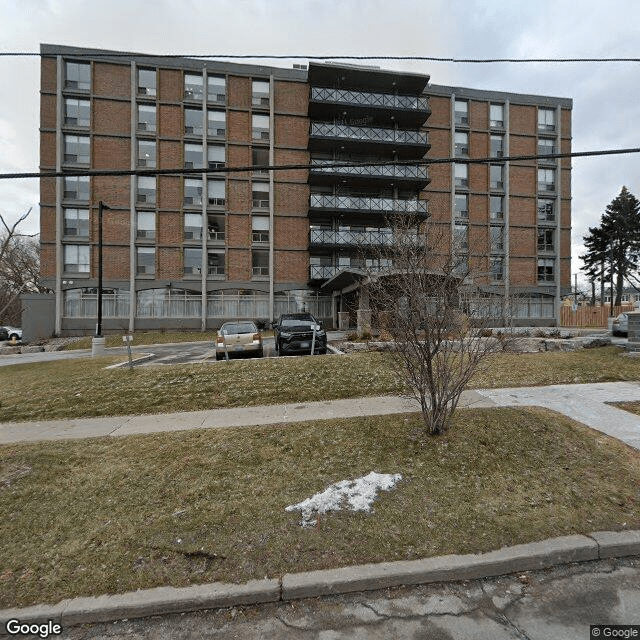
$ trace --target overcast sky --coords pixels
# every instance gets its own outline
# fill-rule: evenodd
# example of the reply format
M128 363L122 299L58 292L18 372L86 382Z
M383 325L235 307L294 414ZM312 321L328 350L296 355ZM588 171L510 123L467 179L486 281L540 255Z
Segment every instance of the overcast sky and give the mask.
M132 51L155 54L394 55L463 58L501 58L562 57L567 58L640 57L640 2L633 0L393 0L0 0L0 51L38 51L41 43ZM440 64L421 62L378 62L382 67L430 74L432 83L473 88L573 98L573 151L640 147L640 63ZM0 173L39 170L39 58L0 57ZM582 238L588 227L598 224L603 210L625 185L640 198L640 155L573 159L573 274L577 271ZM0 182L0 212L10 221L33 206L29 231L38 231L38 180L4 180ZM276 66L290 66L291 60L262 62Z

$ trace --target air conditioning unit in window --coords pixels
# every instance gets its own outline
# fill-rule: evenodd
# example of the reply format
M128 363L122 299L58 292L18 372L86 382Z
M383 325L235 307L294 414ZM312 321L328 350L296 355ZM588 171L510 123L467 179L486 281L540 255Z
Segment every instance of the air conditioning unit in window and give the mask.
M77 191L64 191L63 196L66 199L72 200L76 200L78 199L78 195Z
M208 131L209 135L214 136L224 136L226 132L226 128L210 128Z
M189 134L193 134L195 130L195 128L196 127L192 126L185 125L185 133Z
M146 203L147 201L147 195L145 194L139 194L141 193L137 194L137 202L140 203Z
M146 131L147 129L147 123L145 122L138 122L137 128L141 131Z
M69 236L74 236L78 235L77 233L77 229L73 227L69 228L65 228L64 231L64 235Z
M138 161L138 166L145 167L143 166L147 166L147 160L144 158L139 158Z
M201 269L200 267L190 266L185 266L184 271L185 275L196 275L201 273Z
M190 161L185 161L184 166L187 170L188 169L194 168L194 162Z
M209 161L208 166L209 169L222 168L226 167L225 166L225 162L217 162Z
M184 204L187 205L195 204L195 198L193 197L187 197L185 196L184 200Z
M142 275L153 274L154 272L154 267L150 265L138 265L137 267L137 271L138 275Z
M191 240L196 239L195 237L195 233L192 231L186 231L185 230L184 235L185 240Z
M193 99L195 94L193 90L188 90L187 88L184 93L184 98L187 99Z
M65 86L69 89L77 89L78 87L78 81L72 80L67 80Z
M78 162L78 156L74 154L65 154L64 158L65 162L69 162L76 163Z
M267 131L263 131L261 132L260 133L260 139L265 140L269 140L269 132Z
M209 205L218 206L224 206L226 201L225 198L208 198L208 203Z
M70 117L69 116L65 117L65 124L70 125L77 125L78 119L74 117Z
M226 94L222 93L224 94L214 94L213 98L212 99L218 102L224 102L226 99Z

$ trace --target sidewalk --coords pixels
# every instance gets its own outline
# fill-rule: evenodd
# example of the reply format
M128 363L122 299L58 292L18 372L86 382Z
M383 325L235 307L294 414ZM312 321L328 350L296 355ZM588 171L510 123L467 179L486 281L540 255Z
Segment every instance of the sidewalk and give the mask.
M198 428L218 428L263 425L324 419L392 414L419 411L416 400L393 396L372 397L291 404L259 406L138 416L127 416L0 424L0 444L28 441L53 440L109 436L113 437L167 431L177 431ZM458 407L467 408L522 406L538 406L554 410L640 450L640 417L605 404L611 402L640 400L640 382L613 382L604 383L497 389L468 390L463 393Z

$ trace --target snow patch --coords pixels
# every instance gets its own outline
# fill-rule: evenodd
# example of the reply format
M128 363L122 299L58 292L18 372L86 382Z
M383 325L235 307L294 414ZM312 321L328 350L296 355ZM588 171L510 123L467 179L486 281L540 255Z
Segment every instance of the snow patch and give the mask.
M302 515L301 527L313 527L317 522L317 518L312 517L332 511L340 511L346 500L347 506L351 511L364 511L369 512L378 492L382 490L389 491L402 479L402 474L381 474L372 472L367 475L353 480L344 480L330 486L323 491L297 504L285 507L285 511L301 511Z

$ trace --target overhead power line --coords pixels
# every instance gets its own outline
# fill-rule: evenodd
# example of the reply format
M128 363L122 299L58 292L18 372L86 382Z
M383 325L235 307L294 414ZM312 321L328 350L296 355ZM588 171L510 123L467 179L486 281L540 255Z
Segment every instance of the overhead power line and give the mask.
M263 171L310 170L317 167L338 168L380 166L427 166L435 164L503 164L511 162L521 162L541 159L545 160L567 158L591 157L640 153L640 148L616 149L562 153L506 156L502 157L466 158L455 157L439 158L426 158L413 160L362 161L358 162L346 161L323 161L319 164L253 165L235 167L197 168L186 168L180 167L161 169L144 169L114 170L69 168L58 172L29 172L0 174L0 179L23 179L86 176L123 176L188 175L245 173Z

